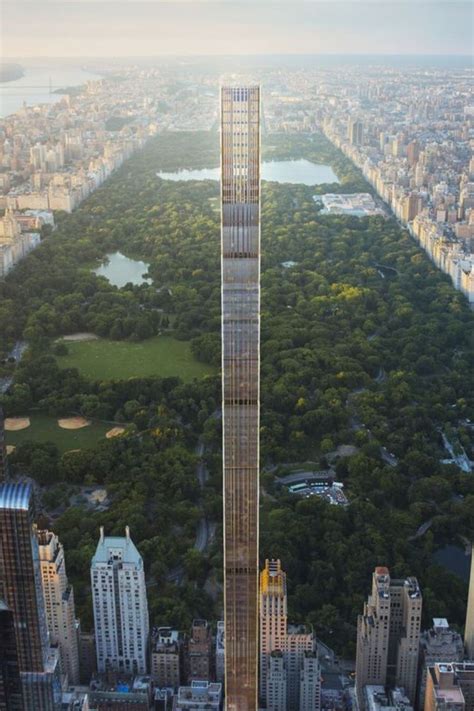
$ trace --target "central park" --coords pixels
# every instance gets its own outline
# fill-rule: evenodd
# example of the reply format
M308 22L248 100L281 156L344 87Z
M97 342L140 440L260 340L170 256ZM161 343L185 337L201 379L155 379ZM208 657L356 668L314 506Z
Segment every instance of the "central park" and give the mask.
M353 653L354 621L363 604L367 580L376 564L388 565L395 576L416 575L423 589L426 621L435 614L463 624L467 583L434 558L447 545L461 546L474 536L474 476L444 462L443 432L473 457L473 403L464 394L474 392L473 316L464 298L432 264L392 217L324 216L312 197L327 192L366 192L371 190L354 166L320 134L264 135L263 156L265 161L304 161L330 167L339 182L322 184L264 181L262 194L261 557L279 557L288 574L290 613L297 619L313 624L323 639L335 634L344 653ZM156 136L72 214L57 214L57 226L0 286L0 330L4 357L20 338L29 344L20 364L4 363L2 376L14 376L14 383L0 399L7 418L29 418L30 426L7 434L12 472L39 480L44 524L53 526L68 552L68 572L76 586L79 611L85 629L91 622L88 570L101 523L114 536L128 524L146 565L152 621L186 628L194 617L213 618L221 606L221 557L220 280L218 183L211 179L165 179L156 175L216 168L218 161L217 133L182 133ZM344 486L350 505L333 507L317 497L299 498L278 485L277 474L308 460L321 470L331 469ZM146 264L146 278L115 285L94 269L116 252ZM86 486L107 490L107 510L85 509L76 494ZM218 529L204 552L194 549L197 526L203 513ZM89 424L74 431L60 428L58 420L83 417ZM196 477L196 465L203 458L210 476L201 486ZM179 562L185 568L179 586L169 575ZM59 510L51 504L65 497L74 503ZM105 436L118 426L121 436Z

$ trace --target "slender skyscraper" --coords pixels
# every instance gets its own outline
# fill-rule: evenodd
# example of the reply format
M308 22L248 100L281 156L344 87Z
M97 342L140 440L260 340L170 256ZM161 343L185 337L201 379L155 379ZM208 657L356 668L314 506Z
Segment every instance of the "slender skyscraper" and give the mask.
M258 691L258 524L259 490L259 366L260 314L260 89L256 86L246 87L223 87L221 91L221 178L222 334L224 549L225 667L226 711L256 711Z

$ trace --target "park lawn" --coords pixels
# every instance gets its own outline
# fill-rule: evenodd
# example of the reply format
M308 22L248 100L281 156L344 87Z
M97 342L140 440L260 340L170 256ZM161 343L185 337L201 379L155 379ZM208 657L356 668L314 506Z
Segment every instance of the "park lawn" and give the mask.
M60 428L57 422L58 418L38 413L30 413L31 426L26 429L14 432L5 431L6 444L17 446L27 441L42 442L53 442L62 453L71 449L80 449L94 447L105 435L112 425L103 423L93 422L88 426L77 430L67 430Z
M197 361L192 354L189 342L178 340L170 336L157 336L140 342L118 341L103 339L74 342L67 342L68 355L57 357L58 363L62 368L77 368L83 376L93 380L127 379L133 377L159 376L163 377L178 376L185 382L214 373L215 369L208 365Z

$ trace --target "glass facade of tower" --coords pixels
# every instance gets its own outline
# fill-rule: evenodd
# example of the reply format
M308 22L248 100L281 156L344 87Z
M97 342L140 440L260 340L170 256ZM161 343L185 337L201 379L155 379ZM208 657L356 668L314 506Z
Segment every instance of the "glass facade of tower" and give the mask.
M257 707L258 669L258 516L259 494L259 382L260 298L260 88L253 87L223 87L221 91L221 179L222 323L223 437L225 661L226 711L254 711Z

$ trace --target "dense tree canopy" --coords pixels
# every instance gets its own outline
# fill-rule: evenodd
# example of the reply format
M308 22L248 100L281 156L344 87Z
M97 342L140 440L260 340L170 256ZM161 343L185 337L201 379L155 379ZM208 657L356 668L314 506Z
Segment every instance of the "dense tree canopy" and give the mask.
M358 171L320 135L270 135L264 141L264 156L276 159L303 157L332 164L342 184L315 187L264 183L262 219L262 450L263 486L261 556L280 556L288 573L292 616L313 622L323 639L351 652L355 619L370 584L370 574L375 564L388 564L395 575L417 574L424 589L425 617L443 616L462 624L466 590L464 583L433 563L433 552L445 543L474 537L474 477L440 461L445 455L441 433L473 460L474 380L474 319L464 298L432 264L393 219L324 216L312 198L315 193L369 189ZM193 615L217 615L219 607L201 588L210 571L219 579L222 562L218 536L206 557L191 549L201 510L220 524L220 390L217 376L183 386L177 377L92 382L57 365L57 335L85 330L116 339L140 340L164 330L190 341L196 358L218 365L220 361L220 295L218 185L213 181L169 182L156 177L156 171L217 165L216 134L164 134L154 139L72 215L59 215L59 227L0 284L0 330L4 354L16 338L25 337L31 345L3 402L7 414L23 414L33 407L56 415L73 412L100 419L131 423L131 435L90 450L60 455L53 445L23 445L11 458L16 469L28 471L47 487L44 500L51 511L55 492L64 499L65 486L104 483L112 502L107 512L87 515L77 505L61 514L54 524L64 542L72 580L88 583L88 567L100 523L116 534L128 523L146 561L153 621L187 626ZM275 485L272 467L310 459L325 468L328 454L344 443L357 447L356 455L336 461L337 475L345 484L351 503L345 510L315 499L299 500ZM117 249L150 262L151 283L118 289L90 271L96 260ZM205 441L210 478L201 492L195 476L197 437ZM178 562L184 566L186 583L179 597L166 575ZM87 615L87 586L81 585L82 615ZM416 537L420 525L429 522L429 531Z

